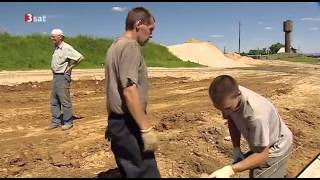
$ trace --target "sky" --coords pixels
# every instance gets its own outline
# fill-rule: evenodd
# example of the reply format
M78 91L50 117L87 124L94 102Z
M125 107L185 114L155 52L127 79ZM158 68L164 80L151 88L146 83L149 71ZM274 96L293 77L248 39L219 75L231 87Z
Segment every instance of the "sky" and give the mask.
M213 2L55 2L0 2L0 32L6 31L14 35L26 35L34 33L41 33L49 35L53 28L59 28L63 30L66 36L75 36L80 34L101 37L114 38L124 33L125 19L129 10L138 6L142 6L148 9L155 16L156 24L152 40L154 42L166 45L171 45L183 43L190 38L195 38L204 41L210 41L223 52L224 46L227 52L238 52L238 32L239 20L241 23L241 52L247 52L252 49L268 47L277 42L284 43L283 21L290 19L293 21L292 42L292 46L298 49L304 53L320 53L320 2L227 2L223 3ZM46 17L46 22L34 22L28 23L24 21L24 15L30 13L35 17Z

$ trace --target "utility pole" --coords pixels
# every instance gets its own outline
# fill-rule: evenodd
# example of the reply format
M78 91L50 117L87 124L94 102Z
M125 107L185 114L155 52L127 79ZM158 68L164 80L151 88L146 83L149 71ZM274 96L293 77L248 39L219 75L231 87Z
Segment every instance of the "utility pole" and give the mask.
M240 55L240 28L241 24L239 20L239 47L238 52Z
M226 54L226 47L224 45L224 54Z

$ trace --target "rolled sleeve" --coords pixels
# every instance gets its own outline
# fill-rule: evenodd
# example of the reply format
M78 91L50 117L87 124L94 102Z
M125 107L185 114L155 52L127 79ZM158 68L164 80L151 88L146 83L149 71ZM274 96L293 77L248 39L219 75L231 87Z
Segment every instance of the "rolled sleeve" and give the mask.
M66 55L67 58L71 60L77 61L82 57L84 56L81 54L72 47L68 47L70 48L67 48Z
M255 151L256 148L263 147L267 147L269 144L269 132L268 121L265 120L259 117L252 117L251 119L250 117L249 128L249 136L250 144L252 151Z
M128 87L131 84L138 84L139 77L138 73L141 65L141 61L142 57L139 47L135 45L130 45L124 49L120 60L119 67L119 72L121 87L124 88Z

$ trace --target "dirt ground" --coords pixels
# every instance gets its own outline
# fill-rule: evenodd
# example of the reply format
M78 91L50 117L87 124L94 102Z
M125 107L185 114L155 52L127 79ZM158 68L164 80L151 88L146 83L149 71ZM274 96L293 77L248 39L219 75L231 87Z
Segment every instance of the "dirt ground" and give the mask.
M172 69L150 70L150 85L148 114L160 135L160 149L156 153L158 164L162 177L199 177L202 172L210 173L231 162L232 156L231 141L224 137L228 136L227 126L221 115L212 105L208 97L208 87L214 77L223 74L233 75L240 84L261 94L273 102L278 109L283 119L294 134L294 150L289 162L289 177L295 177L310 160L319 153L320 141L320 75L319 66L280 62L276 61L268 64L247 68L221 69ZM57 129L49 131L44 129L50 124L50 104L51 81L24 83L12 86L0 85L0 177L109 177L117 175L116 166L109 142L105 140L104 136L107 123L105 105L105 80L97 79L95 80L76 80L72 82L71 91L74 113L79 119L75 120L74 128L67 131ZM236 175L236 177L248 177L247 171ZM242 143L243 149L247 149L246 143L243 139Z

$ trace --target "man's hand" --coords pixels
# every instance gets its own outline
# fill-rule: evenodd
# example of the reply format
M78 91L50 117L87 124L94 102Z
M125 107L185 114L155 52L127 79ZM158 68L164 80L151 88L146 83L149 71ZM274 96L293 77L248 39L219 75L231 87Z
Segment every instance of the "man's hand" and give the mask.
M66 70L65 72L69 74L71 74L72 68L75 66L69 66Z
M268 159L269 155L269 148L267 147L256 147L256 151L258 152L255 152L249 156L247 157L243 160L237 163L233 164L232 163L232 168L234 171L235 172L241 172L247 170L252 169L259 166L260 164L265 162Z
M233 163L232 164L242 161L244 158L245 160L245 158L240 149L240 147L237 147L233 149Z
M235 174L234 170L233 170L231 165L227 165L229 166L226 166L212 173L209 177L212 178L231 178L229 177Z
M132 84L123 90L123 94L125 98L126 103L131 115L133 116L133 118L136 122L140 130L142 138L144 145L144 151L156 151L158 146L158 141L159 141L155 131L153 129L148 121L147 115L146 114L144 110L145 109L141 102L140 97L139 91L136 84Z
M144 144L144 149L145 153L147 151L151 151L153 152L157 150L158 148L158 144L159 140L158 137L152 127L148 128L150 129L143 130L139 130L141 131L142 137Z
M76 66L80 64L80 62L85 58L83 56L81 57L76 61L75 62L73 61L70 66L69 65L65 72L69 74L71 74L72 69Z

